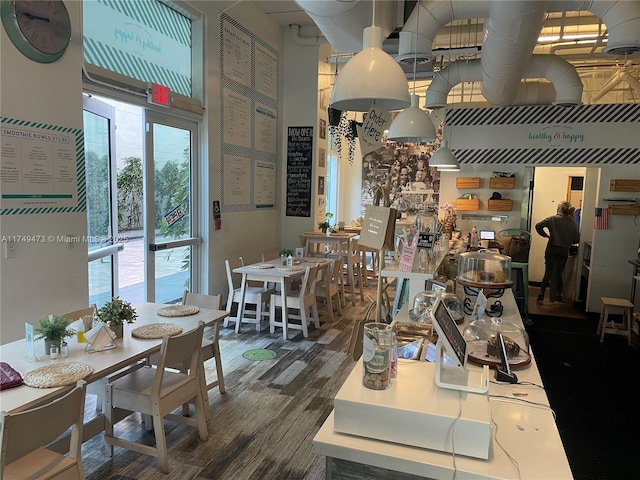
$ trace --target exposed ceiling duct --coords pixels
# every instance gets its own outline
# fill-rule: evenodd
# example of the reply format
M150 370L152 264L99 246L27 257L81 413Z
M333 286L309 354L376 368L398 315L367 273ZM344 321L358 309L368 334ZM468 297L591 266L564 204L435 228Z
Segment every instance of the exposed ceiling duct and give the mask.
M521 79L526 78L546 78L554 84L556 91L555 104L580 104L580 99L575 100L579 87L573 84L576 77L567 73L566 67L547 59L541 65L532 56L549 13L588 12L600 18L606 27L607 41L601 52L613 55L627 55L640 52L640 2L627 0L611 1L582 1L454 0L423 0L418 3L406 20L399 35L397 60L405 66L415 61L425 68L434 57L434 41L439 32L456 20L484 19L484 36L481 53L481 91L491 105L512 105L522 93ZM359 51L362 47L360 32L370 24L375 7L375 24L382 27L386 37L398 23L396 11L404 2L354 0L350 1L295 0L310 16L336 51L340 53ZM461 77L470 76L472 72L459 71ZM542 87L545 99L549 89ZM532 72L531 68L537 71L549 68L546 72ZM564 83L573 85L560 88Z
M350 53L362 51L363 45L362 31L373 24L372 20L374 15L374 2L367 0L294 0L308 14L337 53ZM397 21L396 11L399 2L384 0L375 0L375 26L381 27L383 32L383 38L387 38L390 34L401 22Z
M580 105L583 85L574 67L563 59L554 55L532 55L521 78L545 78L552 83L545 82L519 81L511 104L516 105L547 104L572 105ZM435 74L430 86L427 90L425 107L430 109L441 108L446 105L449 91L456 85L463 82L472 82L481 81L483 77L483 72L481 60L470 60L453 62Z

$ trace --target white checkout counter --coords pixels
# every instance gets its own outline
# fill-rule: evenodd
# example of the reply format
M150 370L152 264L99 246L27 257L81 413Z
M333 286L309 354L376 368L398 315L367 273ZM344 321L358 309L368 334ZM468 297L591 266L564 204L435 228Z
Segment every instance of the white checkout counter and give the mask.
M488 460L464 455L388 442L336 432L334 428L335 411L331 413L313 440L315 452L326 456L326 479L353 479L413 480L418 479L526 479L537 480L548 479L559 480L573 478L557 428L538 370L532 351L531 364L515 371L519 381L536 385L502 384L494 383L492 369L488 400L491 429ZM370 390L374 394L388 394L390 408L406 408L406 403L394 400L393 389L419 380L416 375L425 376L424 369L415 368L415 360L399 360L398 373L389 390L381 392ZM522 326L522 322L511 290L507 289L500 299L504 307L503 320ZM366 392L355 390L365 389L360 382L347 381L338 394L366 398ZM451 401L456 412L460 409L456 393ZM357 362L352 373L356 375L362 371L361 362ZM481 371L481 367L470 364L469 369ZM426 394L421 400L428 403L429 399Z

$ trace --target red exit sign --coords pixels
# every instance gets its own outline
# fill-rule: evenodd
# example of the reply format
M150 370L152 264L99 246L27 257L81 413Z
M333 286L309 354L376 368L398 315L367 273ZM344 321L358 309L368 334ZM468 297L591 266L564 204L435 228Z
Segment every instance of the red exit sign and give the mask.
M150 90L151 90L148 96L148 99L150 103L167 107L170 106L170 91L169 87L163 85L157 84L153 84Z

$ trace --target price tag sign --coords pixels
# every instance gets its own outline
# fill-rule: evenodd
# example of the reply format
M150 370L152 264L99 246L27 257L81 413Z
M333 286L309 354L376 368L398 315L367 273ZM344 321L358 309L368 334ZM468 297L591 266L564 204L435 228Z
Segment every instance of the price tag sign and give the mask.
M418 248L432 249L435 241L435 233L420 233L419 236L418 241L418 245L417 243Z

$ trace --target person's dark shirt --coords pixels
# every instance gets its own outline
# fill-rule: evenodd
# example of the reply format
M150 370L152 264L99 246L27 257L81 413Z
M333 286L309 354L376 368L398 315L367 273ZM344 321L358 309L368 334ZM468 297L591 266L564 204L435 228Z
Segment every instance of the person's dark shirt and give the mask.
M543 237L549 238L549 244L563 248L569 249L570 246L579 242L579 232L572 215L557 214L546 218L535 225L536 232Z

